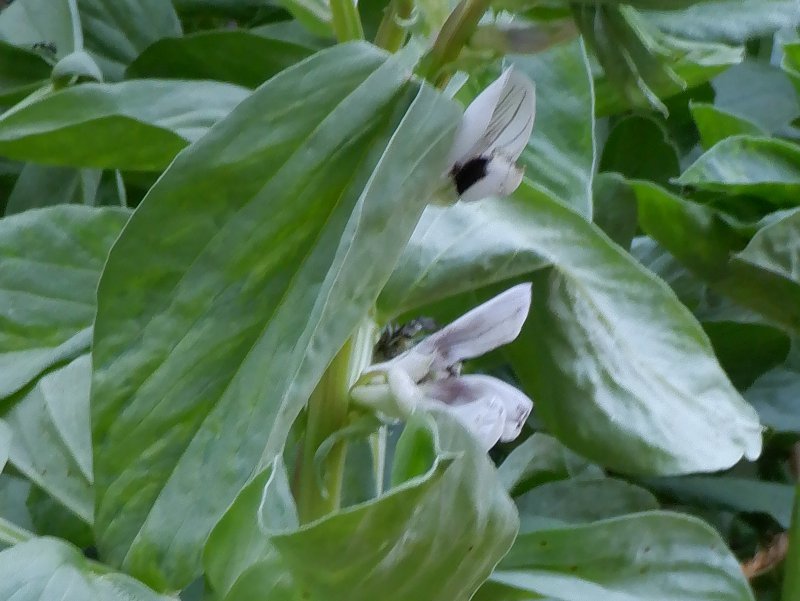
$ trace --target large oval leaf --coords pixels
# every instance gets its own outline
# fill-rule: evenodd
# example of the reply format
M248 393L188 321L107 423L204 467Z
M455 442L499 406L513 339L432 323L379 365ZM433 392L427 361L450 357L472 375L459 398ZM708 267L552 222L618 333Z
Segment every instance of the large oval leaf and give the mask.
M200 137L214 123L226 115L250 93L244 88L224 83L150 80L135 80L115 84L87 83L49 94L5 113L0 118L0 153L8 157L58 165L139 170L159 170L164 168L184 146Z
M753 595L737 561L718 534L710 527L696 518L669 513L653 512L611 519L586 525L521 534L495 574L476 596L474 601L508 601L541 596L562 601L630 601L641 599L652 601L708 601L753 601Z
M537 414L558 438L588 458L621 471L643 473L680 473L723 469L736 463L743 455L754 459L761 449L760 425L754 410L739 395L722 370L700 325L668 286L613 243L594 226L553 199L546 203L538 196L525 200L529 189L523 186L515 201L505 201L527 218L518 224L538 247L538 252L553 264L552 270L534 275L533 307L519 339L508 348L516 374L537 404Z
M27 212L0 220L0 309L3 326L0 330L0 398L6 397L19 390L55 364L79 355L89 347L95 311L95 291L108 251L130 214L125 210L109 208L100 209L81 206L60 206Z
M352 44L325 51L275 77L175 160L144 200L112 251L98 291L99 304L94 343L93 420L97 498L96 528L101 549L110 560L160 586L186 584L199 570L200 550L206 535L263 458L270 459L281 447L291 425L326 366L373 303L407 241L427 199L446 168L444 163L460 113L453 102L424 86L417 96L402 56L385 63L385 55L368 45ZM198 493L189 505L186 491Z

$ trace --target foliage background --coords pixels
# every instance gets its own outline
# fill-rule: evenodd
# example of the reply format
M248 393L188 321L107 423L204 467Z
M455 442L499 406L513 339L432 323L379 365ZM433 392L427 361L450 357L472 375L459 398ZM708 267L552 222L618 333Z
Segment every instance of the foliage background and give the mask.
M389 9L411 33L409 47L392 58L368 43L334 44L340 29L324 0L15 0L0 11L0 461L0 599L185 599L398 598L509 600L800 599L800 547L788 544L798 471L791 465L800 425L800 149L799 144L800 8L795 0L578 2L497 0L445 73L466 84L451 99L408 75L456 5L441 0L359 2L364 37L374 40ZM349 445L345 482L348 508L312 525L299 525L279 455L296 443L304 405L361 319L369 313L381 324L426 315L445 322L517 281L534 282L534 306L517 342L466 367L514 381L537 402L523 437L490 453L495 468L446 420L393 432L392 494L371 498L368 445ZM460 109L499 73L501 64L513 64L537 83L537 121L522 158L527 177L513 197L445 207L426 205L441 173ZM763 454L750 462L743 430L755 412L765 428ZM374 550L395 548L391 561Z

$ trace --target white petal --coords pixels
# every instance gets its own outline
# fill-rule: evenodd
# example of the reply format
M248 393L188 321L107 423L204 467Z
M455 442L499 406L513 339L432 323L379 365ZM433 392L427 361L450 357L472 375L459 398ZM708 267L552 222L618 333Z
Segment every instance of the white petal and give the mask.
M378 383L367 383L355 385L350 391L350 396L355 403L393 419L409 417L424 399L423 393L417 386L416 382L402 369L394 368L385 373L385 381Z
M500 440L506 442L516 439L519 435L533 407L533 403L529 397L515 387L499 379L484 375L466 375L459 378L469 387L478 390L482 396L492 395L504 405L506 420Z
M533 407L533 402L523 393L514 387L494 377L483 375L465 375L458 377L429 382L421 385L419 389L428 402L435 400L454 409L473 405L477 402L486 402L490 400L494 403L499 403L503 408L503 423L498 439L504 442L514 440L520 433Z
M524 172L508 157L502 154L494 153L487 165L485 175L461 194L460 199L465 202L471 202L490 197L497 197L508 196L518 188L523 178Z
M487 451L493 447L501 437L506 419L505 410L502 404L495 399L488 398L465 404L445 408L453 416L469 431L476 437L482 446Z
M363 382L368 382L371 376L380 381L385 382L386 374L397 369L401 370L408 374L414 382L418 382L428 375L435 360L435 356L429 351L420 352L418 345L397 356L385 362L373 364L365 370L359 380Z
M422 355L434 357L430 369L434 372L440 372L460 361L477 357L514 340L519 334L529 311L531 300L531 283L523 283L515 286L470 311L421 342L412 350Z
M498 151L509 157L512 162L518 158L529 141L535 118L535 88L533 82L525 75L519 71L510 68L505 71L509 74L501 98L493 114L487 130L481 142L486 146L476 149L479 155Z
M490 122L503 93L507 81L510 76L511 69L507 69L496 81L491 84L477 96L465 111L455 138L448 160L448 165L453 165L457 163L462 163L470 157L473 149L480 141L489 127Z

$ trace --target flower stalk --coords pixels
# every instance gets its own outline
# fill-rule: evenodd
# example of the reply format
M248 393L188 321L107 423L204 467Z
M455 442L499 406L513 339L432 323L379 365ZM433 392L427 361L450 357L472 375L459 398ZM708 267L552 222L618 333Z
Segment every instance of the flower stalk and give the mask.
M321 469L323 478L319 479L320 467L316 461L317 452L325 441L348 425L350 396L350 387L371 358L375 325L366 319L334 358L309 399L305 434L298 463L299 475L295 492L299 517L302 523L306 523L338 510L341 504L342 485L347 448L346 442L342 440L335 443L323 459Z
M364 39L363 27L357 7L354 0L331 0L330 4L332 19L332 25L338 42L343 42Z
M482 17L490 7L490 0L462 0L445 22L438 34L433 46L424 59L420 63L419 74L439 87L443 87L450 77L442 73L444 67L457 59L461 51L475 31Z
M387 9L380 24L374 40L376 45L390 52L396 52L403 47L407 37L408 31L402 24L406 22L411 18L414 6L412 0L393 0Z

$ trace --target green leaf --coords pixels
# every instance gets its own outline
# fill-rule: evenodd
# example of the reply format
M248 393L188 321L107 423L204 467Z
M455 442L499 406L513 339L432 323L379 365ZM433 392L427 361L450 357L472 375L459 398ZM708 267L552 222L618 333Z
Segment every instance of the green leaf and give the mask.
M778 131L796 117L800 108L797 95L794 88L782 70L765 62L748 59L724 72L712 81L715 92L714 104L718 108L748 119L766 131L772 133Z
M768 372L755 381L751 387L746 391L745 396L758 411L763 423L778 432L800 432L800 404L798 400L800 393L800 363L798 363L797 350L794 349L785 364Z
M592 215L592 180L595 164L594 119L594 89L585 48L582 42L575 41L532 56L510 56L509 61L533 80L537 85L536 123L530 140L519 161L526 168L526 175L534 185L552 194L584 215Z
M800 92L800 42L792 42L783 45L784 56L781 62L781 66L783 70L789 77L796 90Z
M460 114L452 101L409 80L402 55L385 63L386 55L365 44L347 44L324 51L273 78L173 162L146 197L112 250L98 292L99 305L94 339L93 428L98 499L96 529L103 556L161 587L186 585L198 572L201 546L210 530L259 464L270 460L282 447L290 427L325 368L375 300L446 167L444 163ZM186 490L201 493L204 503L187 507ZM217 482L209 495L207 481Z
M595 88L598 101L597 114L609 114L625 108L654 108L666 114L667 110L661 99L705 82L731 64L740 62L743 57L742 49L711 42L690 40L664 34L633 7L620 4L615 5L575 6L576 22L595 53L605 75L605 82L596 82Z
M775 367L785 359L790 347L790 337L779 328L765 324L721 320L719 321L704 321L703 326L714 348L717 357L736 388L741 390L751 385L755 379L770 369Z
M36 44L53 44L56 49L55 56L59 58L65 56L75 50L75 38L80 35L80 26L75 9L74 0L17 0L0 11L0 39L17 46L32 48Z
M171 2L160 0L76 0L78 6L86 49L92 53L108 78L117 80L122 78L125 68L147 47L161 38L178 36L182 33L180 23Z
M790 524L794 494L794 486L786 484L727 476L721 477L691 476L678 478L649 479L645 482L647 486L680 502L706 507L726 509L737 512L766 514L775 519L781 527L788 528Z
M345 511L292 533L273 537L273 542L298 580L304 581L320 600L425 599L440 601L470 598L510 546L518 527L516 511L506 493L498 486L495 469L475 440L459 425L441 415L437 424L440 453L438 460L426 475L414 479L371 502ZM359 543L344 533L358 533Z
M8 157L57 165L140 170L160 170L170 163L179 150L203 135L212 124L226 115L249 94L246 89L224 83L147 80L138 80L112 84L89 83L48 94L0 116L0 153ZM127 141L120 145L121 137Z
M617 479L600 477L596 478L567 479L542 484L515 499L520 515L520 532L524 534L535 530L550 529L556 526L591 522L638 512L658 509L660 505L652 493L635 485Z
M91 488L92 475L89 412L90 357L86 354L71 363L42 377L33 389L19 399L4 417L13 433L9 461L33 482L53 496L87 523L92 523L94 497Z
M144 50L126 70L126 78L205 79L223 81L247 87L254 88L278 73L312 54L317 49L279 39L272 39L245 31L204 31L177 38L167 38L156 42Z
M450 207L431 206L427 207L397 265L378 300L378 309L386 319L426 304L489 284L516 277L545 266L547 262L538 252L537 242L519 225L526 223L528 219L525 206L502 199L492 199L474 203L459 203ZM541 198L546 199L547 195L541 193Z
M729 194L745 194L763 198L776 206L797 206L800 193L800 146L781 140L750 136L735 136L722 141L701 156L675 181L679 184L691 186L704 190L723 192Z
M566 448L556 439L544 433L536 432L513 450L503 462L498 470L499 477L506 490L515 495L550 481L578 477L595 477L602 476L602 470Z
M594 179L593 193L595 210L593 218L598 227L616 243L625 249L630 248L638 227L637 218L637 206L635 197L628 184L623 177L616 173L600 173Z
M78 206L60 206L27 212L0 220L0 261L5 266L0 272L0 312L4 326L0 331L0 398L7 397L36 379L46 370L63 361L73 358L88 350L95 311L95 291L108 251L128 217L127 211L116 209L100 209Z
M410 435L403 434L398 444L402 457L426 457L430 462L422 472L397 485L376 499L341 511L299 528L261 527L264 544L268 536L294 586L296 597L323 601L346 600L351 601L417 599L440 601L469 598L509 548L517 530L518 520L513 504L499 485L494 467L470 435L446 416L439 415L434 431L424 417L418 416L407 426ZM263 565L255 564L241 574L225 601L252 598L258 589L245 588L242 583L269 583L279 569L269 559L274 551L265 550ZM248 532L257 529L258 519L251 513L249 523L237 515L246 547L252 549ZM221 538L215 536L223 526L230 527L235 520L231 513L246 509L237 501L216 530L209 544L220 544ZM225 547L213 546L213 553L220 558L227 552L241 554L233 531L228 531L229 552ZM259 598L289 599L289 594L265 596ZM253 494L248 507L250 513L256 507ZM432 446L438 449L431 457L429 452ZM268 500L270 492L266 490L262 499Z
M282 0L276 4L281 6L291 13L294 18L313 35L325 38L333 37L332 20L332 16L329 2L325 0Z
M670 178L678 176L680 172L677 150L665 127L653 118L635 115L620 119L612 129L605 143L600 161L599 170L606 172L615 172L632 179L647 179L663 184L669 183Z
M786 212L778 219L759 229L744 249L736 255L738 259L763 268L800 284L800 207Z
M63 539L83 549L94 546L94 539L91 526L66 508L41 488L34 485L31 489L25 504L29 511L35 532L41 536L50 536Z
M0 41L0 104L12 104L20 100L48 82L52 66L36 52Z
M255 595L263 599L270 599L270 594L275 595L274 587L289 599L294 587L294 582L261 524L266 519L274 530L289 530L298 528L298 519L283 463L279 458L244 487L212 531L205 546L203 558L207 578L218 598L228 601L251 598Z
M735 253L745 246L748 238L721 213L709 207L684 200L654 185L636 181L632 185L638 199L640 227L657 240L691 271L717 290L743 306L753 309L790 332L800 332L800 287L796 281L737 257Z
M767 134L759 126L745 118L719 108L707 103L690 103L690 110L700 135L701 144L706 150L729 137L741 135L759 136Z
M743 455L757 457L761 446L760 427L754 410L740 397L720 367L703 330L669 287L609 240L593 225L557 202L524 197L530 190L523 185L513 203L526 211L525 220L518 219L518 229L538 245L539 253L551 262L554 268L534 275L533 306L521 334L507 349L517 376L536 403L537 415L558 439L589 459L624 473L671 474L723 469L735 464Z
M98 170L46 166L35 163L26 163L23 168L9 197L6 209L6 215L20 213L30 209L72 203L94 205L102 173Z
M800 13L794 0L704 0L682 10L669 10L646 12L647 18L665 32L676 36L703 41L712 40L737 44L743 44L752 38L769 37L780 28L790 28L800 24Z
M0 420L0 473L2 472L9 457L9 454L12 436L12 430L5 421Z
M740 63L744 55L743 49L722 44L680 39L672 37L666 37L660 41L666 46L669 59L665 62L683 85L670 80L648 81L644 93L638 86L642 83L635 79L627 84L631 74L622 73L612 77L606 73L606 77L595 78L596 114L600 116L612 114L639 107L644 103L641 94L654 95L660 98L665 98L707 82L731 66ZM607 41L613 48L614 37ZM608 58L606 63L614 58ZM626 89L633 90L626 93Z
M631 601L636 598L651 601L706 601L710 598L720 601L753 601L753 595L737 561L715 530L696 518L664 512L650 512L565 528L533 532L519 536L512 549L488 583L474 599L480 601L521 598L509 596L515 591L531 594L564 601Z
M58 601L66 599L101 601L169 601L173 598L160 596L127 575L115 573L97 574L77 548L56 539L48 538L36 538L0 552L0 598L18 601Z
M638 261L670 286L681 301L696 314L705 301L706 286L671 254L654 240L646 236L637 236L632 242L630 252Z

